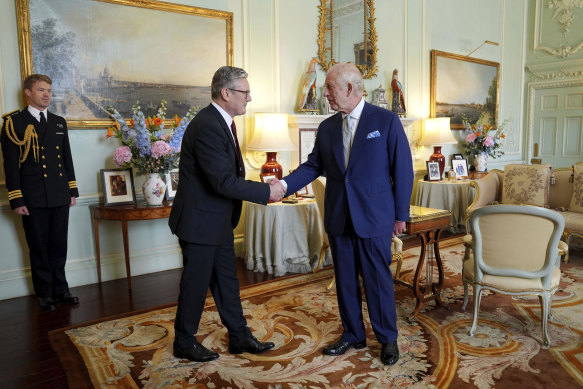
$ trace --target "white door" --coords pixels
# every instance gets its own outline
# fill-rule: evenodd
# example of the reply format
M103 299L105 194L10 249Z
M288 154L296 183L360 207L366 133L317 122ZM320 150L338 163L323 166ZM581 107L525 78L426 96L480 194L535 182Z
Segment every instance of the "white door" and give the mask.
M530 163L540 163L551 164L554 168L570 166L583 159L583 85L566 86L536 89L530 103L532 112L532 127L533 131L528 153Z

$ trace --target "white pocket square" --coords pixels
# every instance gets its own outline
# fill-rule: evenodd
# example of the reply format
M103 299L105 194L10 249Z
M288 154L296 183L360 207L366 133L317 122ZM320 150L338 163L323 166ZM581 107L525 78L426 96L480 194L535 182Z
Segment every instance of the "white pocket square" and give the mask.
M56 132L57 135L64 135L64 132Z
M366 137L366 139L371 139L373 138L380 137L380 133L377 129L376 131L370 132Z

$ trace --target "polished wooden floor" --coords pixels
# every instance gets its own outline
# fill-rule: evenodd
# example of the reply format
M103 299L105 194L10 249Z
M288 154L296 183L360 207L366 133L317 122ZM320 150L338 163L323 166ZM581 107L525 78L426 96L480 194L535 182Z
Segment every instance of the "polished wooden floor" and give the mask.
M81 304L59 306L54 312L43 312L39 307L35 296L29 296L0 301L0 333L2 337L0 363L0 388L31 388L46 389L67 387L64 371L48 340L49 331L128 312L157 306L177 301L181 268L132 278L132 293L128 291L126 278L122 279L72 288L71 292L80 298ZM256 273L245 269L242 260L238 259L239 275L241 287L267 281L275 278L265 273ZM405 239L405 248L418 244L417 239Z

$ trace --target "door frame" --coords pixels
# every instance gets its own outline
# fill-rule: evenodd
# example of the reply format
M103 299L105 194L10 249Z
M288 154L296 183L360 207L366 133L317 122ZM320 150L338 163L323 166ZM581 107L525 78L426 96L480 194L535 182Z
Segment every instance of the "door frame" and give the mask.
M536 158L533 155L534 143L534 118L536 107L535 94L537 90L579 86L583 88L583 71L579 70L569 71L564 69L558 70L554 73L535 73L532 68L528 68L532 75L532 79L528 83L526 123L527 134L526 151L526 163L529 164L532 158Z

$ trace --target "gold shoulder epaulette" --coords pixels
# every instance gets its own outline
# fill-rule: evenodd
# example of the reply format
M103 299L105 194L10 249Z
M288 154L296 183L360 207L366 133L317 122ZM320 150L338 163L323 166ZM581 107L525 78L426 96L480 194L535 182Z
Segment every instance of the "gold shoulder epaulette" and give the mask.
M2 115L2 119L5 119L6 117L18 112L19 112L21 111L17 109L17 110L12 111L4 114Z
M18 139L11 116L6 116L5 114L6 118L5 130L9 139L20 148L20 162L24 162L28 155L32 147L34 160L38 163L39 157L39 152L38 137L34 127L34 125L30 124L26 127L23 138L22 140Z

